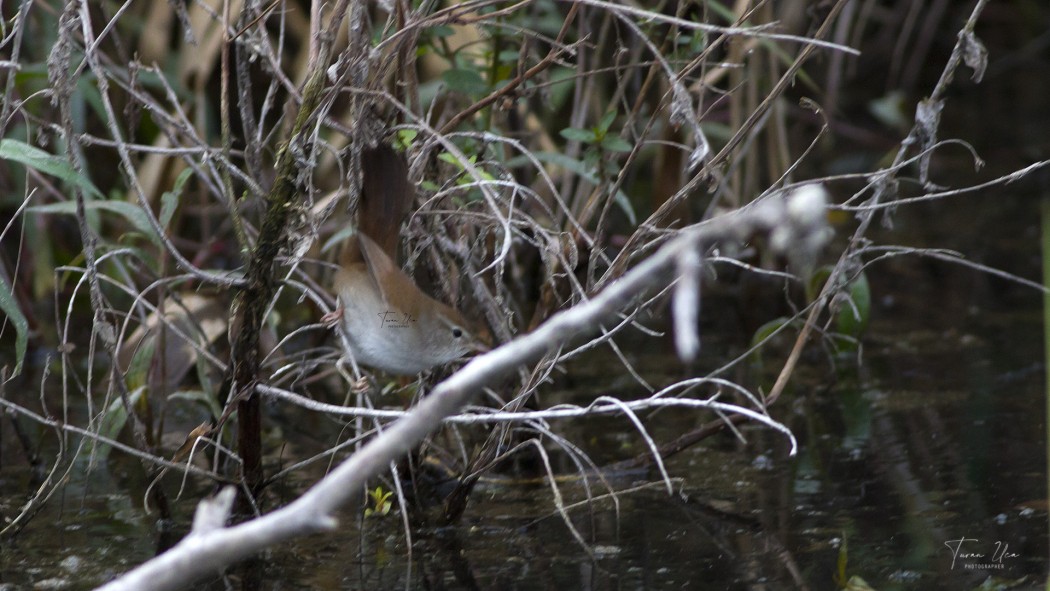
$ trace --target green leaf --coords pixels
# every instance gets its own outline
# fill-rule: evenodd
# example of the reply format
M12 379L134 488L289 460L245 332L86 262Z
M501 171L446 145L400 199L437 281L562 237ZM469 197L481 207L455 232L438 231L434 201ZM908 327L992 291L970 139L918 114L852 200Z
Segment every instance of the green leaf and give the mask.
M376 489L366 491L369 497L373 506L365 509L365 517L378 516L383 516L388 515L392 507L392 503L389 498L393 495L393 491L385 492L380 485Z
M134 389L146 386L148 382L148 375L153 359L155 339L149 338L143 341L141 346L137 347L125 373L125 379L129 388Z
M910 123L912 115L907 109L905 92L898 90L893 90L883 97L870 101L868 105L869 113L877 119L882 124L895 129L907 128Z
M765 323L755 331L750 344L751 348L758 347L770 339L779 331L787 325L791 324L791 319L786 317L779 317Z
M178 176L171 190L163 193L161 197L161 208L159 218L160 224L162 228L167 229L177 207L185 184L194 171L190 168L186 168Z
M123 201L87 201L84 206L88 211L99 210L107 211L122 216L140 232L148 237L154 242L159 244L159 239L149 222L147 216L138 205ZM46 214L61 214L76 215L76 203L72 201L66 201L52 204L28 207L27 211Z
M570 127L561 130L560 135L567 140L590 144L597 141L597 136L593 130L574 128Z
M846 583L843 591L874 591L874 588L869 585L863 578L857 575L853 575ZM997 587L992 588L1000 589L1004 589L1008 587Z
M18 304L12 288L4 276L0 275L0 308L6 315L16 330L16 362L12 376L17 375L21 372L27 348L28 334L28 323Z
M482 168L476 167L478 180L490 182L496 180L493 175ZM464 170L463 174L457 182L460 185L470 184L476 182L475 178Z
M598 125L597 128L603 134L608 131L616 116L616 111L612 111L603 116Z
M820 267L813 272L806 284L806 298L807 302L813 302L817 297L830 276L832 267L826 265Z
M503 87L507 81L513 77L517 69L516 64L508 63L509 64L504 64L497 67L495 73L495 81L497 84L497 88Z
M871 295L870 286L865 274L861 271L846 287L844 295L846 301L839 301L835 319L835 326L836 332L854 339L859 338L866 328L870 319L871 309ZM807 283L806 288L808 301L813 301L822 289L832 273L832 267L824 266L815 271Z
M455 31L452 27L444 25L437 25L439 26L434 26L427 29L427 33L431 36L435 38L439 38L446 37L454 35Z
M418 131L414 129L399 129L397 132L397 147L405 151L411 145L418 135Z
M202 390L179 390L169 394L168 401L177 400L182 400L195 403L207 408L212 415L217 417L222 416L223 409L219 405L217 400L214 395Z
M101 419L98 431L99 435L115 440L125 425L129 416L121 398L117 397L110 403ZM110 445L96 441L93 444L93 453L98 457L105 459L113 449ZM128 397L130 406L134 408L139 402L146 390L145 385L133 390Z
M870 286L865 274L861 272L848 286L848 302L843 302L837 312L835 325L838 332L856 338L860 337L866 328L870 319L871 307L871 295Z
M781 342L790 336L784 334L793 326L797 326L797 322L787 317L778 317L767 322L758 328L753 335L749 346L752 350L749 356L749 362L755 370L762 372L764 365L763 355L765 347L774 342Z
M53 270L59 265L56 261L56 242L48 234L48 224L39 224L35 222L24 224L26 244L34 244L34 255L32 259L33 268L30 274L32 281L31 294L34 299L39 301L53 294L57 278Z
M451 164L461 171L466 171L466 168L460 160L455 156L448 152L443 152L438 155L438 159ZM477 170L478 176L481 180L488 181L495 180L495 177L483 169L479 167ZM468 159L469 164L476 165L478 157L476 154L470 156ZM471 175L460 180L460 184L466 184L474 181Z
M476 70L459 68L454 68L444 72L442 76L443 80L450 90L463 93L469 95L479 95L488 91L489 86Z
M500 51L497 55L497 61L504 63L517 63L519 59L520 53L521 53L519 49L508 49Z
M19 163L49 175L53 176L78 187L93 197L102 198L101 192L84 176L76 172L66 159L48 153L36 147L20 141L11 139L5 139L0 142L0 159L8 160Z
M445 162L453 165L457 167L458 169L463 170L464 167L457 157L446 151L439 154L438 159Z
M633 148L629 142L622 138L617 136L606 136L600 144L603 149L610 152L631 152Z

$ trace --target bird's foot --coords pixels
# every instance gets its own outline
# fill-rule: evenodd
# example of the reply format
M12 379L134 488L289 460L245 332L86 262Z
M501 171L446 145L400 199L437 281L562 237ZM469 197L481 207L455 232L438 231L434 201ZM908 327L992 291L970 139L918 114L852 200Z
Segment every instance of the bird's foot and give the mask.
M321 324L327 328L332 329L337 327L342 319L344 314L344 308L339 304L334 310L323 315L320 320Z

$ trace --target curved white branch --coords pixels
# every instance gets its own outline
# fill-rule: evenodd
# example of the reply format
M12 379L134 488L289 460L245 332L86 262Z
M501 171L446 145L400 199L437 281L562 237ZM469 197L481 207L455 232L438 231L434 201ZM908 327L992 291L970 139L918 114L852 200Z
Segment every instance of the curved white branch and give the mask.
M720 223L710 223L686 229L651 256L591 299L555 315L535 330L476 358L434 388L431 394L291 504L244 524L189 535L173 548L103 587L107 590L151 589L156 591L181 588L194 579L284 540L337 527L336 509L354 500L368 480L386 469L390 462L402 457L466 405L476 393L567 342L597 331L600 325L650 289L665 284L682 253L707 249L716 243L739 240L757 232L770 232L772 245L802 245L807 250L821 243L825 222L824 192L811 187L784 198L768 198L753 206L724 216ZM648 405L670 405L693 404L744 414L790 436L789 430L762 413L722 403L668 398L651 398L641 402ZM609 412L623 412L631 403L603 403ZM573 414L579 409L548 410ZM214 524L214 514L207 521Z

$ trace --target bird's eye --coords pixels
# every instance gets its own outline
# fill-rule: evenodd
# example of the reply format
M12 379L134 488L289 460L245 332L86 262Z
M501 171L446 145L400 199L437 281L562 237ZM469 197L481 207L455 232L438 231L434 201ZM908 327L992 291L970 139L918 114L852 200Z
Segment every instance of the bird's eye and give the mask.
M463 335L463 331L461 328L457 327L453 327L452 330L452 334L454 338L461 338Z

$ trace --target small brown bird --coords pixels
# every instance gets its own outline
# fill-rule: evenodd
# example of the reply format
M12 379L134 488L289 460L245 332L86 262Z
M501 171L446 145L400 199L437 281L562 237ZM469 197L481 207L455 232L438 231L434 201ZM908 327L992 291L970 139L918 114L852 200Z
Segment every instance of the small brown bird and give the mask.
M457 310L426 295L396 263L401 224L406 215L414 193L403 156L390 147L381 144L375 148L365 148L361 155L363 180L358 212L358 228L356 234L350 238L341 256L339 269L335 276L335 289L338 299L338 307L332 318L325 319L343 331L351 354L356 362L393 374L410 375L453 361L483 348L467 329L468 324Z

